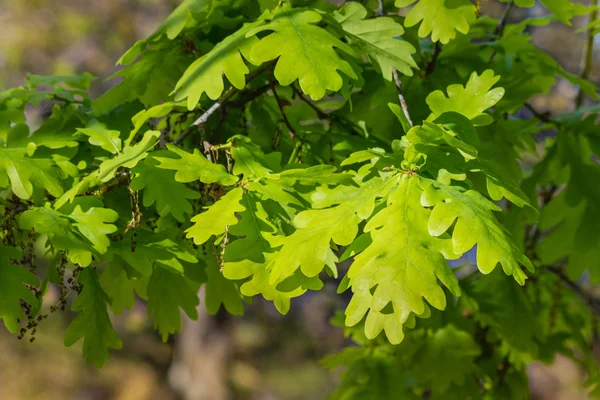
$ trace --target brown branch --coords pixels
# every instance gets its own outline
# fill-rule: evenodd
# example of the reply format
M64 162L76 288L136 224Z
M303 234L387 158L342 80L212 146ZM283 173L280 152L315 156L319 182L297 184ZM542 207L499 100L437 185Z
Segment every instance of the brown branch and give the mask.
M402 93L402 83L400 79L397 71L396 68L393 68L393 75L396 86L401 107L403 111L406 118L411 126L413 126L413 124L409 114L408 107L406 102Z

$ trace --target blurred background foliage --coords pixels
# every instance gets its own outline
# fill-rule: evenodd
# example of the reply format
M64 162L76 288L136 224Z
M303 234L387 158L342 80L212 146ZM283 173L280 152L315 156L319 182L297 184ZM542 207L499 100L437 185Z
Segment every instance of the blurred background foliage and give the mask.
M214 385L212 394L224 390L235 399L324 399L335 386L338 374L329 372L317 363L320 358L342 348L346 343L341 330L330 326L329 320L344 300L335 295L335 282L329 282L325 290L296 299L289 315L281 317L269 303L258 301L250 307L245 317L232 318L225 315L213 317L202 314L199 322L185 321L184 337L176 336L163 344L148 324L144 305L140 303L133 310L115 318L115 325L124 341L124 349L114 353L110 361L100 370L84 364L78 346L64 348L62 341L65 326L72 317L69 312L55 314L45 322L31 344L26 338L20 342L0 328L0 400L51 399L115 399L124 400L193 398L206 399L206 395L182 388L203 387L195 384L198 376L204 376L204 386ZM104 80L116 71L115 61L137 40L148 36L179 3L175 0L0 0L0 89L21 85L27 73L68 75L88 71L98 78L92 87L92 96L97 96L116 82ZM582 385L583 377L577 367L560 357L552 366L532 365L530 369L532 399L565 400L586 398ZM579 73L584 34L575 34L576 28L585 24L585 18L574 18L574 28L557 23L532 29L533 42L556 58L570 72ZM562 79L550 93L533 99L532 103L539 111L557 113L573 110L577 88ZM545 9L539 5L529 10L517 9L512 13L512 21L545 14ZM180 349L188 349L198 345L188 370L173 365L173 359L185 358ZM504 9L504 3L489 0L483 2L483 13L498 17ZM30 110L33 117L45 114L47 104ZM596 66L590 78L597 82L600 71Z

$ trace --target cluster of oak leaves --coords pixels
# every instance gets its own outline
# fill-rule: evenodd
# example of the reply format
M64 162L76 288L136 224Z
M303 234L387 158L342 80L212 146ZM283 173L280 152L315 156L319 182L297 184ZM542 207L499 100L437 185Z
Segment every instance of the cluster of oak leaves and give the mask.
M64 308L71 295L76 316L64 335L67 347L83 338L83 356L100 367L107 360L109 349L123 346L108 316L133 306L138 296L146 301L149 318L164 339L181 329L180 310L196 318L199 286L206 285L205 306L213 314L222 306L233 315L243 314L243 303L259 294L287 314L291 299L335 281L352 295L343 316L334 318L359 345L326 359L327 366L349 365L337 398L411 398L425 394L441 398L523 398L527 393L525 364L535 359L550 361L557 351L571 356L589 369L591 386L599 376L588 348L595 326L592 308L573 291L561 290L560 276L542 270L567 266L561 274L575 281L586 268L593 281L599 280L600 238L594 225L600 216L600 181L600 141L593 108L558 117L523 120L513 117L532 95L548 92L559 76L579 85L591 97L596 99L596 86L565 71L557 62L531 44L526 28L586 14L593 10L564 0L543 1L552 14L510 25L479 14L478 7L468 1L418 0L405 17L384 13L410 5L412 1L348 3L339 8L325 1L279 2L268 0L185 0L152 36L135 44L121 59L120 84L92 102L87 96L92 76L56 77L28 76L25 86L0 92L0 315L9 331L24 336L45 319L44 310ZM26 107L53 104L51 114L32 133L26 121ZM476 266L451 269L447 260L457 260L474 248ZM559 134L537 149L534 134L551 128ZM51 285L61 288L57 305L41 306ZM538 197L540 190L552 190L543 204ZM516 1L518 7L531 7L534 2ZM535 282L521 288L528 276Z

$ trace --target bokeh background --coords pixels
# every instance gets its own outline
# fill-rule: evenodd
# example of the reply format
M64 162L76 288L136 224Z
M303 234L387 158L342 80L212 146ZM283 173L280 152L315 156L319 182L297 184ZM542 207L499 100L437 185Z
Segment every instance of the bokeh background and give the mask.
M19 341L0 327L0 400L45 399L83 400L108 399L131 400L154 399L217 400L223 398L271 400L324 399L336 384L339 372L329 372L318 364L319 358L343 348L345 340L340 329L332 327L329 321L336 309L342 309L344 300L335 295L335 284L331 281L321 293L312 293L294 301L289 316L280 316L271 304L259 300L249 307L245 317L233 318L226 315L209 316L202 312L198 321L185 320L183 333L163 343L149 325L143 303L115 318L115 325L124 342L124 349L115 353L100 371L84 363L79 345L66 349L61 341L65 327L73 316L68 312L56 315L44 322L35 342ZM99 95L113 84L105 79L116 71L115 61L137 40L148 36L178 4L177 0L0 0L0 90L22 84L27 73L67 75L87 71L98 77L92 88L92 96ZM552 366L530 365L532 398L550 400L586 399L582 371L565 359L559 357ZM558 59L569 72L578 73L585 34L576 34L574 28L554 23L532 30L534 43ZM538 110L556 113L572 111L578 89L565 81L559 81L551 94L533 99L532 103ZM515 9L510 22L547 13L541 5L528 10ZM483 1L483 13L498 17L506 6L495 0ZM591 73L592 80L598 80L600 69L597 65ZM574 27L585 25L584 17L574 19ZM47 105L42 104L35 112L43 114Z

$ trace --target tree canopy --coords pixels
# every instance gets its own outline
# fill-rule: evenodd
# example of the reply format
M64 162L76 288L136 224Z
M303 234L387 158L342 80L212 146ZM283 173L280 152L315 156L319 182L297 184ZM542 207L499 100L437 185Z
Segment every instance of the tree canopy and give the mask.
M133 306L137 297L146 301L148 317L164 341L182 328L181 311L195 319L200 302L214 315L220 308L239 316L254 296L263 296L285 315L295 299L334 281L348 306L332 319L357 344L322 361L327 368L347 367L333 399L498 398L522 399L528 396L526 364L534 360L549 362L560 352L586 368L592 393L600 396L600 371L590 349L597 339L598 301L582 282L600 283L600 141L597 105L584 106L584 98L598 99L597 88L589 79L594 37L598 30L597 5L584 6L567 0L543 0L547 15L508 23L514 7L533 7L533 0L509 1L501 20L481 15L479 1L412 0L345 2L340 7L323 0L184 0L151 36L134 44L119 60L118 83L99 98L88 97L93 76L28 76L23 86L0 92L0 316L9 332L30 339L48 314L69 306L77 315L63 336L66 347L83 340L83 358L100 368L123 344L109 317ZM570 22L575 16L587 16L590 23L582 29L588 39L582 75L572 74L532 43L528 27ZM529 102L533 96L546 93L562 78L580 88L574 111L560 116L538 112ZM52 103L51 115L37 128L27 123L28 108ZM61 289L58 303L44 305L50 284ZM204 284L205 299L197 295Z

